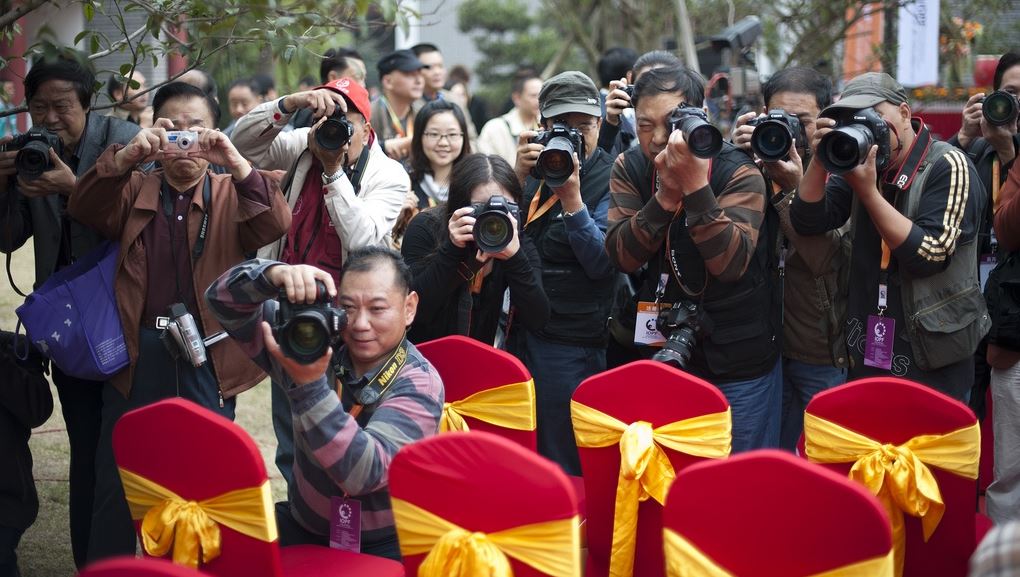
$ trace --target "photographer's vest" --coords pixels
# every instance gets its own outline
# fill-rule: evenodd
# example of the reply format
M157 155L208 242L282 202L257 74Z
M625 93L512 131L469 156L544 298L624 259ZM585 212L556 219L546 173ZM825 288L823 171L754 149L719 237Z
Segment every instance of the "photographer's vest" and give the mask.
M523 206L527 208L525 234L533 240L541 258L543 287L550 302L551 314L549 322L536 334L546 340L563 344L590 347L605 347L608 342L608 322L615 284L615 274L602 279L590 279L570 245L562 213L562 206L548 186L529 179L534 191L524 196ZM609 178L614 160L601 149L597 149L584 165L584 174L581 180L581 198L592 218L598 205L609 193Z
M778 281L778 262L775 252L779 227L778 215L767 200L763 198L764 215L754 252L741 279L731 282L723 282L708 274L704 261L687 227L685 211L674 219L662 247L648 262L648 274L638 296L639 301L653 301L662 273L669 276L662 302L671 303L687 300L698 305L700 327L689 370L713 382L743 380L761 377L774 368L781 350L782 291ZM712 160L708 183L716 197L724 191L736 170L743 165L753 165L751 157L731 144L724 142L722 152ZM630 181L640 188L643 202L651 200L655 189L652 166L639 148L624 152L624 165ZM692 294L685 293L672 271L671 258L683 284Z

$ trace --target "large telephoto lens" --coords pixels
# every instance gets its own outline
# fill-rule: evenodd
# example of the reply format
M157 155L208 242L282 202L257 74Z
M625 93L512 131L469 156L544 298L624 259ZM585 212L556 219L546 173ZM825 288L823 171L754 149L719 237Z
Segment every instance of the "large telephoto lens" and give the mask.
M855 124L838 128L825 135L819 143L817 155L828 173L840 175L850 171L860 164L864 163L871 148L876 142L872 132L862 125Z
M338 150L348 144L353 133L353 127L343 114L332 116L323 122L318 128L315 135L316 141L322 148L329 150Z
M331 343L330 331L326 320L320 313L313 311L299 312L282 334L280 344L287 356L303 363L311 363L317 361L325 354Z
M696 116L688 116L682 120L678 128L682 131L689 148L694 155L700 158L713 158L718 155L722 148L722 136L718 129L706 121Z
M996 91L984 99L982 106L983 116L988 123L994 126L1003 126L1016 121L1020 106L1017 97L1005 91Z
M499 253L512 241L514 232L510 220L510 216L504 212L492 210L483 213L477 217L473 229L474 240L479 250L485 253Z
M51 168L50 163L50 147L44 142L34 140L27 143L18 153L15 159L15 166L19 176L26 180L32 180L38 178L45 172Z
M755 127L751 139L751 147L755 154L764 161L779 161L787 156L794 141L794 136L788 126L782 122L774 120L765 120Z
M550 140L540 154L536 164L536 169L539 175L545 180L547 185L551 187L558 187L563 185L570 177L574 170L573 159L574 147L569 138L558 136Z

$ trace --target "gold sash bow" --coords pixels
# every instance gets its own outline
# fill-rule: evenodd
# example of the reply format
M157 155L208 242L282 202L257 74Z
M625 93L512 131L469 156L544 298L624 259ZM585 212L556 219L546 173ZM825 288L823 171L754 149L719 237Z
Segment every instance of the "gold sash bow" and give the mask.
M536 427L534 381L530 378L527 382L517 383L479 391L463 399L445 404L440 422L440 431L467 431L469 428L463 417L468 416L501 427L532 432Z
M418 570L418 577L513 577L508 555L547 575L562 577L581 577L579 520L577 516L516 527L492 533L471 532L409 502L396 498L391 498L401 553L405 556L429 553Z
M684 537L667 527L664 531L664 546L667 569L667 577L736 577L719 565ZM858 562L817 573L808 577L893 577L893 549L886 555Z
M197 568L200 560L203 565L219 556L221 543L220 524L253 538L268 542L276 541L277 535L270 484L268 480L260 486L236 490L201 501L187 501L165 487L120 467L120 474L133 520L142 520L141 533L144 550L151 556L162 557L173 547L173 562Z
M923 435L913 438L899 446L881 443L822 418L806 413L804 422L805 448L809 460L820 463L839 463L854 462L848 478L863 485L878 498L889 515L893 535L896 575L902 575L905 540L903 513L921 518L925 542L934 533L943 515L945 507L938 484L927 465L932 465L969 479L977 479L980 450L980 431L978 423L943 435Z
M709 458L724 458L729 455L731 446L731 417L730 410L700 416L667 424L654 429L649 422L639 421L628 425L591 407L572 401L571 412L577 446L589 448L607 447L618 443L621 453L621 463L615 499L610 572L611 577L632 577L635 553L638 505L650 497L663 504L668 490L675 477L675 472L667 456L659 445L690 455Z

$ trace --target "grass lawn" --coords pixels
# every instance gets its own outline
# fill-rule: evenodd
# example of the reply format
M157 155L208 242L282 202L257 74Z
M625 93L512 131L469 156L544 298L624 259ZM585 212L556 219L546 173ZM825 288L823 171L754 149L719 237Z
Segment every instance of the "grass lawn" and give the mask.
M68 524L68 480L69 448L56 390L51 387L54 400L54 414L45 424L34 431L30 442L34 461L34 474L40 501L39 515L34 525L24 533L18 552L20 567L23 577L50 577L71 576L75 573L70 546ZM261 450L271 477L274 496L277 501L285 499L285 486L273 463L276 445L271 422L269 384L268 380L237 398L237 422L253 436ZM23 291L30 289L34 278L34 263L31 241L12 256L12 272L19 288ZM16 321L15 309L23 300L8 284L5 277L0 286L0 327L13 331Z

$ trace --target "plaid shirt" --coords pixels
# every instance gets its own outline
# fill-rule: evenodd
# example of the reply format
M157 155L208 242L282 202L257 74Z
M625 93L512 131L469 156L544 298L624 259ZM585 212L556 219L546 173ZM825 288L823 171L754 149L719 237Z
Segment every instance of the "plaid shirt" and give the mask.
M995 527L985 537L971 558L969 577L1020 577L1020 521L1012 521Z

